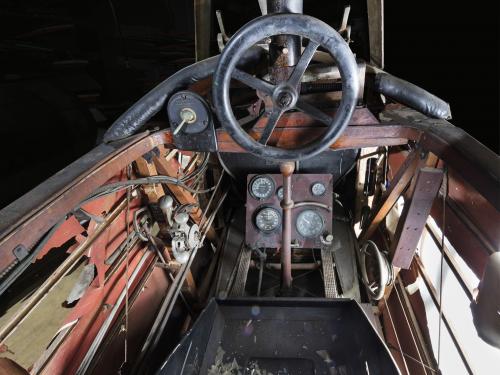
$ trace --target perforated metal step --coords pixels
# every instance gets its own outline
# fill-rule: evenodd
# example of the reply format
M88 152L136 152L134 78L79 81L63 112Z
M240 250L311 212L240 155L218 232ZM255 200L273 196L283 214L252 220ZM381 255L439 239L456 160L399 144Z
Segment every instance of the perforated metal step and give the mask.
M337 286L335 274L335 268L333 260L333 252L331 247L323 246L321 250L321 255L325 295L326 298L337 298L338 296Z
M239 296L244 296L245 289L250 263L252 252L251 248L245 246L241 251L241 255L237 273L233 286L231 290L230 296L236 297Z

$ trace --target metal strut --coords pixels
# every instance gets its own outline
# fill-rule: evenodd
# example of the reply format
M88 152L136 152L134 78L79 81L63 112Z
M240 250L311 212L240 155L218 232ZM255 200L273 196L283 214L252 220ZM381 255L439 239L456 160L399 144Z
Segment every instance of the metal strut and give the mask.
M288 79L294 67L298 62L301 55L301 37L296 35L277 35L272 37L269 46L269 54L270 72L273 82L277 84ZM303 0L267 0L267 14L282 13L303 13Z

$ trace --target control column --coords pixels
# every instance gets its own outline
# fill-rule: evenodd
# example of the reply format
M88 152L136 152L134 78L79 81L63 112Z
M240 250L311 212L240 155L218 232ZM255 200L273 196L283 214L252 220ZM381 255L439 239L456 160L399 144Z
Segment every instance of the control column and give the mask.
M285 162L279 165L283 178L283 199L281 202L281 206L283 211L282 232L281 257L281 265L282 273L281 284L282 292L286 292L290 290L292 285L291 264L291 239L292 217L292 210L294 203L292 199L292 177L295 167L295 162Z

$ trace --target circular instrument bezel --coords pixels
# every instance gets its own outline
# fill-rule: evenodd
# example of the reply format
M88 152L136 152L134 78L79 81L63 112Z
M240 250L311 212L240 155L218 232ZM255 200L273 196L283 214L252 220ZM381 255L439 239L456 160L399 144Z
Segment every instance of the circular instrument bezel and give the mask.
M257 175L252 178L250 182L248 187L250 195L255 199L260 200L266 200L272 197L274 193L276 190L276 185L274 180L271 176L263 174L264 175ZM271 187L268 194L265 195L267 196L261 197L257 196L253 191L253 187L256 181L261 178L263 178L271 182Z
M194 120L186 123L181 130L179 136L183 134L186 135L202 133L213 121L210 108L205 99L196 93L187 90L183 90L172 95L167 104L166 109L172 132L175 134L175 130L183 121L180 113L184 110L191 110L195 115Z
M283 200L284 196L284 190L283 186L281 186L276 189L276 195L277 197L280 201Z
M305 209L298 214L295 221L295 225L297 233L301 236L305 238L315 238L319 237L323 233L325 226L325 220L323 216L318 210L312 209ZM311 212L318 216L319 217L321 221L321 228L310 235L305 234L300 230L299 226L299 222L304 215Z
M282 216L280 211L274 207L268 206L264 206L256 210L253 221L254 226L259 230L259 232L267 234L275 232L281 227L282 223ZM271 211L277 214L278 222L273 228L268 230L264 229L261 228L257 223L258 217L262 212L267 210Z
M316 197L324 196L327 190L327 186L324 183L320 181L317 181L313 183L310 188L311 194ZM316 186L322 186L320 187L324 190L319 194L315 194L314 190Z

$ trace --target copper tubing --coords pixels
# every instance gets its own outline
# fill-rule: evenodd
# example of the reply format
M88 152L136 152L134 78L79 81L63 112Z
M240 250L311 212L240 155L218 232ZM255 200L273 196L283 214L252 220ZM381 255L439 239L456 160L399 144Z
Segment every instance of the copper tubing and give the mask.
M281 255L282 275L281 285L283 290L290 290L292 285L291 262L291 239L292 217L292 210L294 203L292 199L292 177L295 167L295 162L285 162L279 165L283 178L283 200L281 201L281 205L283 212L282 237Z
M67 257L64 261L34 293L6 325L1 328L0 335L0 343L2 343L12 332L31 312L47 294L75 264L85 252L104 231L118 216L127 206L127 200L123 199L106 217L102 223L98 225L94 232Z

